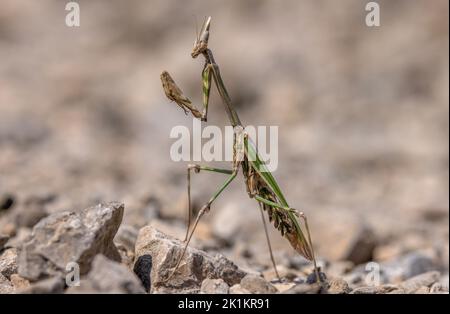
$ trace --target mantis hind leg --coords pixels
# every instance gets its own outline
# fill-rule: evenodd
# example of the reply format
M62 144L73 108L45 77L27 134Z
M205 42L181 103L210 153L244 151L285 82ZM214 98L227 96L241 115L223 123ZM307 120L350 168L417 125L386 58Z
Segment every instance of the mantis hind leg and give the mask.
M216 168L209 167L196 164L189 164L187 168L187 188L188 204L187 225L185 237L183 241L184 242L186 242L188 238L192 215L191 189L191 172L193 169L195 173L199 173L201 171L207 171L231 175L233 172L232 170Z
M319 269L318 269L314 251L309 228L308 221L306 215L302 212L300 212L292 208L288 207L282 205L266 199L266 198L262 197L259 195L254 195L254 197L258 202L274 207L290 211L296 211L299 217L304 221L305 227L307 234L308 240L308 244L311 249L312 257L316 279L317 282L321 283L322 281Z
M311 251L313 260L314 270L316 278L316 281L321 283L322 282L322 278L321 278L319 269L317 266L316 257L315 259L315 254L311 238L308 222L306 215L302 212L298 212L299 216L304 222L307 235L309 244L311 248Z
M191 231L190 231L186 241L181 255L178 259L176 263L175 268L165 281L170 280L177 270L186 252L188 246L198 224L201 219L205 213L209 212L211 205L216 199L223 191L234 179L237 175L237 170L233 170L228 178L219 188L216 192L204 206L200 210L197 215L196 219L194 223ZM210 171L224 173L228 173L230 170L219 169L207 167L202 167L199 169Z
M281 282L281 278L277 270L276 263L274 258L271 244L270 239L267 228L267 224L264 215L264 211L263 211L261 203L258 203L260 211L264 229L266 238L266 240L268 247L271 260L274 271L279 281Z

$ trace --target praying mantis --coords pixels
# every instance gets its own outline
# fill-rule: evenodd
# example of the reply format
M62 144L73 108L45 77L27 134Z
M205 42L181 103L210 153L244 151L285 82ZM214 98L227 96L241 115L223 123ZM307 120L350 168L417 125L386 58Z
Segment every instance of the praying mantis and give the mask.
M198 223L205 213L209 212L212 204L236 177L241 168L244 176L248 197L255 199L258 203L263 223L271 260L276 276L281 280L277 270L270 243L264 212L268 214L269 220L289 242L296 251L314 264L315 280L321 281L317 266L306 215L289 206L277 182L258 154L254 144L248 136L234 108L220 73L219 68L208 45L211 17L207 17L204 22L200 31L197 35L191 55L193 59L201 55L205 58L205 62L202 72L203 108L200 112L193 103L186 97L167 71L162 71L161 78L163 88L168 99L173 101L187 113L191 113L194 117L203 121L207 121L209 98L213 79L223 103L231 125L234 129L235 134L234 139L232 169L222 169L194 164L189 164L187 170L188 218L184 249L168 279L176 272L184 255ZM220 173L229 176L208 201L201 207L191 228L191 220L192 212L190 191L191 187L191 171L198 173L202 171ZM304 222L306 237L297 218L301 218Z

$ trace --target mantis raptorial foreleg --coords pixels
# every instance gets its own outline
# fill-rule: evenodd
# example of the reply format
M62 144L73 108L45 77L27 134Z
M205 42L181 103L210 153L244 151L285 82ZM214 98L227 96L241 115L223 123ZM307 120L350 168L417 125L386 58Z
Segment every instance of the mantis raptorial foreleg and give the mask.
M196 164L189 164L187 170L187 187L188 203L188 207L187 228L185 238L183 242L186 242L188 237L190 227L191 223L192 212L191 193L190 194L191 188L191 172L193 169L195 173L199 173L201 171L207 171L225 174L231 175L233 172L232 170L203 166Z
M193 115L194 117L199 119L202 121L207 121L207 117L209 100L210 91L211 87L211 83L212 65L206 62L204 68L202 72L202 80L203 102L203 109L201 113L190 100L188 97L186 97L182 91L175 82L167 71L162 72L161 79L163 83L163 87L167 97L171 100L177 103L184 111L186 114L189 110Z

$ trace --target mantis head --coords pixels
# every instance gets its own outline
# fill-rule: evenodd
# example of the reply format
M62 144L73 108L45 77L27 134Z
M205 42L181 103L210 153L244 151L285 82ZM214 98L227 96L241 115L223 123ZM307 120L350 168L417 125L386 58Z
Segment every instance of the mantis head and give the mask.
M196 58L199 54L201 54L205 52L208 46L209 32L211 17L208 17L204 22L201 29L200 33L198 34L197 35L196 41L194 43L193 49L191 54L192 58Z

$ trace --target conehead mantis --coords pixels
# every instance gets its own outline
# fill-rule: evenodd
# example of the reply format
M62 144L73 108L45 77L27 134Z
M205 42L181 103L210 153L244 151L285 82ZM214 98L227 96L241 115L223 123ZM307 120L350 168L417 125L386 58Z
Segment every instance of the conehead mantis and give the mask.
M277 182L258 154L254 144L248 136L234 108L220 73L219 68L208 45L211 17L208 17L204 22L199 34L198 34L191 54L192 58L196 58L201 54L205 60L202 72L203 106L201 111L186 97L167 71L162 71L161 78L164 91L169 100L173 101L187 113L191 112L194 117L203 121L207 121L208 108L212 79L216 86L231 124L235 128L232 169L222 169L193 164L188 165L187 173L188 207L188 218L184 249L176 264L174 269L167 280L171 278L178 268L198 223L205 213L209 212L212 204L217 198L237 176L239 169L242 169L249 197L255 199L259 205L271 259L276 275L280 279L272 251L264 214L266 212L270 221L290 243L294 249L308 260L313 261L316 280L321 281L317 267L307 219L304 213L289 206ZM204 171L226 174L228 177L212 196L206 204L201 207L191 228L191 215L192 211L191 204L190 187L191 171L197 173ZM306 236L301 228L298 218L303 220Z

